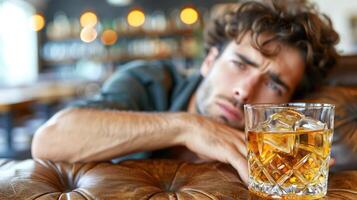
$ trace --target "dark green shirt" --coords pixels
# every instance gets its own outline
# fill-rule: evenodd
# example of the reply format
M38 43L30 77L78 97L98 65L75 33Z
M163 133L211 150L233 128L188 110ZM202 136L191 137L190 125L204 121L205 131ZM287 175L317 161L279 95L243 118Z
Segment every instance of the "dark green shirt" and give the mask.
M77 102L72 106L76 107L102 109L119 110L144 111L149 112L182 111L186 110L190 99L202 79L199 74L195 74L189 77L185 77L179 73L171 62L157 61L153 62L143 61L134 61L120 67L104 84L99 94L92 98ZM150 152L145 152L133 154L113 160L113 162L118 162L127 159L137 159L153 157L165 157L167 152L163 151L158 151L153 154Z
M92 98L77 102L72 106L81 107L103 109L125 110L138 111L182 111L187 109L188 103L191 96L192 96L201 80L201 76L199 74L195 74L188 77L185 77L179 73L171 62L165 61L134 61L120 67L103 85L99 94Z

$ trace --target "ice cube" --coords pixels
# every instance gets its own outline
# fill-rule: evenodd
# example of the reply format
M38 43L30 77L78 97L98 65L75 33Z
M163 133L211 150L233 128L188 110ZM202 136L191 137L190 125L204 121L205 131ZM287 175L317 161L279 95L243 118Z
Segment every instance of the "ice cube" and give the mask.
M264 133L263 146L267 145L273 148L273 151L279 152L283 152L287 154L294 155L294 148L296 143L299 138L293 133L288 133L294 131L294 126L296 122L304 118L304 115L294 110L290 109L285 109L280 112L270 115L267 120L258 125L258 130L269 133Z
M294 131L294 126L296 122L305 117L304 116L304 115L294 110L288 109L283 110L283 111L270 115L267 120L258 125L258 129L265 131L273 132L280 131Z
M296 130L300 132L299 136L300 140L298 148L300 149L299 151L303 150L306 152L310 153L315 154L323 158L325 158L329 155L330 151L331 144L330 139L332 135L332 131L328 129L327 130L327 125L323 123L316 120L311 119L312 122L306 124L302 123L300 127L297 126Z
M273 147L273 151L287 153L285 154L293 155L294 153L295 140L298 139L295 134L291 133L267 133L269 134L264 134L264 137L263 142L265 146L266 144L272 147Z
M294 127L294 131L303 130L322 130L326 129L327 126L328 125L320 121L313 119L309 117L305 117L295 122Z

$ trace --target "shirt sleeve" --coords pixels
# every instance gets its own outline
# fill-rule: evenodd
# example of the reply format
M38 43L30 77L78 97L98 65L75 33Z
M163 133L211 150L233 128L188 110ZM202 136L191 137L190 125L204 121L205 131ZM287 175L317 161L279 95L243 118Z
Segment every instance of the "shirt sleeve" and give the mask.
M99 93L93 97L75 102L71 107L119 110L148 111L163 111L168 109L169 99L171 90L173 83L172 73L174 73L174 68L171 63L159 61L154 62L142 61L134 61L120 67L103 85Z

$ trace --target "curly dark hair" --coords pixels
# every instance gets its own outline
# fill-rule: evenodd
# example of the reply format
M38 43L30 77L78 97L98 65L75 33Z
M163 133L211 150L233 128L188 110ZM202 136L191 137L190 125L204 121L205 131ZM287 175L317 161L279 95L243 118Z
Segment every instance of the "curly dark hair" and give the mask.
M306 93L311 91L320 85L327 73L336 63L338 56L335 47L339 40L339 34L333 29L331 21L326 15L319 13L313 4L308 4L302 0L289 1L275 0L262 0L260 1L246 1L239 3L236 9L226 11L211 21L206 28L205 35L205 48L207 53L211 47L216 47L221 53L228 42L234 40L239 43L244 35L250 33L252 40L252 46L261 52L264 56L272 56L276 55L277 51L269 51L263 46L272 41L277 41L290 46L297 48L303 57L306 66L304 75L295 92L292 98L300 98ZM268 34L272 38L262 42L259 37L264 34Z

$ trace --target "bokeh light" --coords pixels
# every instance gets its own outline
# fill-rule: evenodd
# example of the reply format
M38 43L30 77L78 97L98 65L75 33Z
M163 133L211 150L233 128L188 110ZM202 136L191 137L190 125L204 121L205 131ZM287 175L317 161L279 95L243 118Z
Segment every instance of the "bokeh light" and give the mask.
M190 25L196 23L198 19L198 12L193 8L185 8L181 10L180 17L181 21L186 24Z
M103 31L101 38L102 43L105 45L112 45L116 43L118 36L117 38L117 34L114 30L110 29L106 29L108 30Z
M95 28L91 27L87 26L89 27L85 27L81 30L80 37L83 42L89 43L95 40L97 36L97 30L96 32Z
M38 14L35 14L31 16L31 28L35 31L39 31L43 29L45 25L45 19L42 15Z
M127 17L127 21L129 25L134 27L138 27L144 24L145 20L145 14L141 11L136 9L131 11L130 11Z
M95 13L91 12L86 12L82 14L80 18L80 23L82 27L93 27L97 24L98 20L98 19Z

